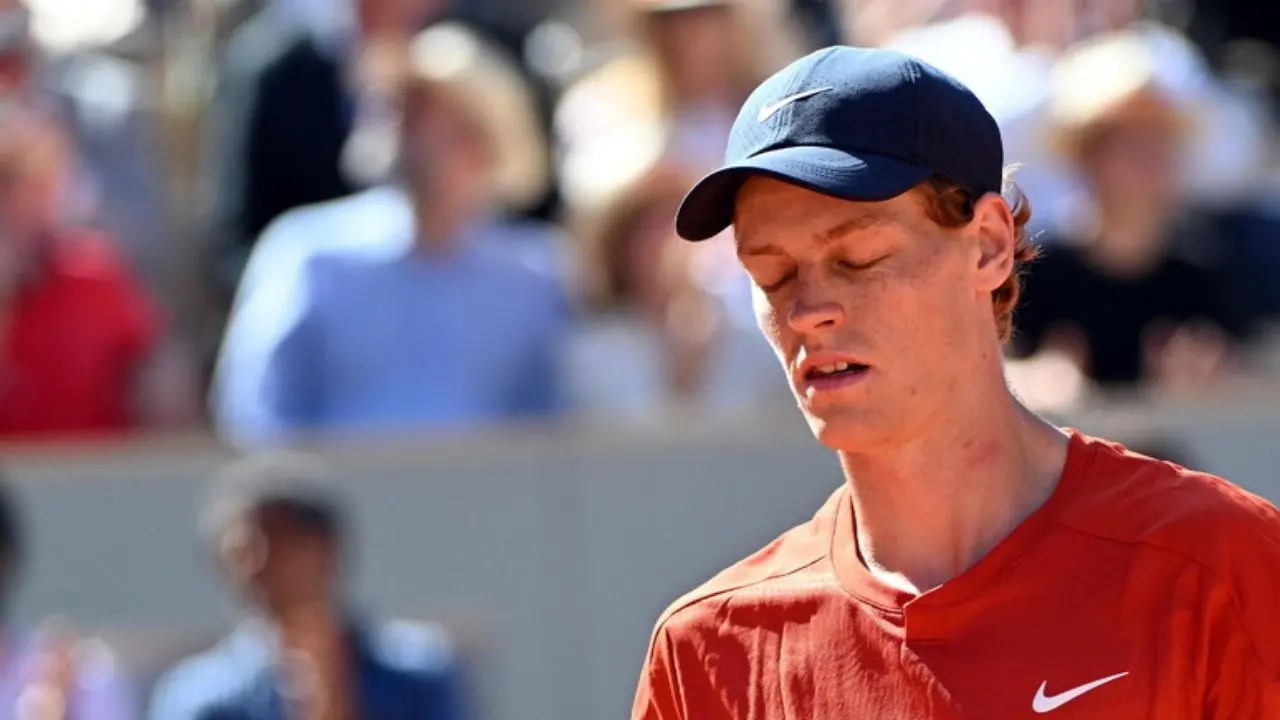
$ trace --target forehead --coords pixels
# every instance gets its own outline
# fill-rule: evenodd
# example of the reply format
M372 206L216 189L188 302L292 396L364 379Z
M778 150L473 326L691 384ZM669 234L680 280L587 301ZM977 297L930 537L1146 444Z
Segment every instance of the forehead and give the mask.
M916 230L929 221L919 191L914 190L889 200L877 202L855 202L832 197L766 176L754 176L744 184L736 199L734 217L735 236L739 251L749 251L755 246L789 241L830 240L860 232L891 229Z

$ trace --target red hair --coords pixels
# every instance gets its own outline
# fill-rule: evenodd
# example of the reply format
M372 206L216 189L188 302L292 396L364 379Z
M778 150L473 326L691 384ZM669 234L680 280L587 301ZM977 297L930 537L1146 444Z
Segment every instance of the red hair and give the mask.
M1002 342L1008 341L1012 333L1013 314L1021 293L1021 280L1027 266L1039 252L1030 239L1027 228L1032 212L1030 202L1020 188L1013 180L1011 168L1005 171L1002 194L1012 213L1015 231L1015 245L1012 269L1004 283L992 293L993 309L999 336ZM939 176L933 176L920 185L926 204L926 211L930 218L944 227L959 228L973 220L975 196L955 183Z

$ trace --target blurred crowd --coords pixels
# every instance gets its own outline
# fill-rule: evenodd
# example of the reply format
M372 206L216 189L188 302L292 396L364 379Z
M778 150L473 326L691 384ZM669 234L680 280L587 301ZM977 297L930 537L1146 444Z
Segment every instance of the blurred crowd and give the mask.
M1274 325L1280 298L1280 157L1277 145L1280 20L1247 0L1151 3L1134 0L593 0L450 2L446 0L98 0L93 23L44 0L0 0L0 436L12 439L104 437L206 428L242 448L309 439L464 430L521 421L653 422L674 411L733 415L791 403L775 359L754 326L750 285L735 265L732 237L682 245L672 233L672 211L691 182L717 162L739 105L757 82L793 58L831 42L886 46L924 58L971 86L1001 124L1014 179L1030 198L1040 256L1028 272L1008 362L1014 389L1038 409L1066 409L1100 393L1201 393L1237 376L1278 372Z

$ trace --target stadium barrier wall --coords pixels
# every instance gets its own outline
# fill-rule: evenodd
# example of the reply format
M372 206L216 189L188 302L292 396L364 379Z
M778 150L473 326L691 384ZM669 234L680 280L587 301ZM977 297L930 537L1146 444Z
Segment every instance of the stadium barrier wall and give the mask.
M654 618L677 596L809 516L842 481L834 457L816 444L798 417L786 414L711 426L679 417L647 428L592 427L433 440L326 449L342 474L356 530L355 594L360 604L384 614L439 619L456 630L473 658L472 674L485 718L496 720L595 720L626 716ZM52 612L69 615L86 627L106 629L143 685L165 658L213 638L234 616L234 605L219 586L196 531L196 516L208 477L232 455L207 439L173 438L122 445L11 447L4 450L5 471L19 486L31 537L31 562L16 615L25 623ZM1246 388L1202 402L1153 405L1114 404L1071 415L1068 424L1145 447L1155 442L1194 466L1222 474L1272 500L1280 500L1280 388Z

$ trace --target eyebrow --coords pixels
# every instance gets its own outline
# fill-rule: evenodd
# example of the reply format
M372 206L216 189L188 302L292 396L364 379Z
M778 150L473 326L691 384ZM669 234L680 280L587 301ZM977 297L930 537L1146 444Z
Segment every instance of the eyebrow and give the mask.
M864 230L888 224L887 220L883 217L878 215L859 215L840 222L818 233L813 237L822 245L828 244L855 231ZM781 255L786 253L776 244L769 243L744 249L739 246L739 254L747 256L772 255Z

